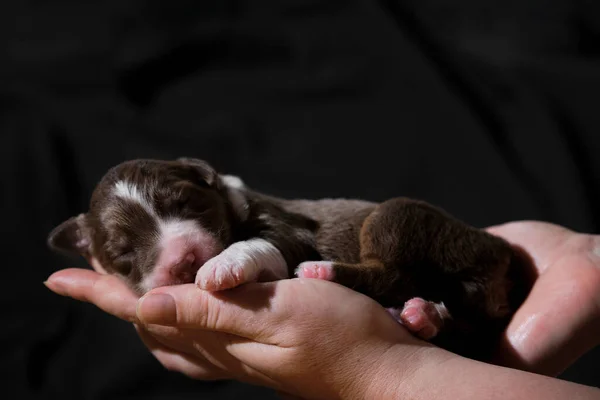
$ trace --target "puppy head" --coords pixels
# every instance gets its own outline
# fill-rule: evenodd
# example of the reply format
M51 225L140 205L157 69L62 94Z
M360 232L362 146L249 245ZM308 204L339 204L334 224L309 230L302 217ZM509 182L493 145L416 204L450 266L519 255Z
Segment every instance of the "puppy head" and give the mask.
M240 201L238 189L230 186L211 166L202 160L180 159L176 161L140 160L128 161L113 168L105 175L94 190L88 212L69 219L58 226L49 234L48 243L52 250L74 255L80 255L89 260L96 258L108 273L120 276L136 293L141 294L155 287L193 282L197 271L206 261L221 252L230 243L231 225Z

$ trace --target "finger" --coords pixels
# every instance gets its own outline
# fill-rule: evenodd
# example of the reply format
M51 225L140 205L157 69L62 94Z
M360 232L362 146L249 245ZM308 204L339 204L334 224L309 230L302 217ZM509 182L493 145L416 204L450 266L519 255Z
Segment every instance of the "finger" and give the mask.
M207 330L228 333L248 338L267 337L276 332L278 323L288 314L286 308L280 305L285 305L286 280L270 283L256 283L244 285L227 291L214 293L202 290L192 284L164 287L152 290L139 300L137 310L137 316L142 323L170 326L176 326L180 328ZM278 300L277 292L284 292Z
M575 233L574 231L563 226L543 221L529 220L520 220L487 227L485 230L495 235L503 237L507 239L526 236L529 240L534 241L540 240L542 245L547 245L543 239L552 238L556 238L556 241L560 241L566 235L571 235ZM540 235L541 232L545 235Z
M182 373L191 378L201 380L215 380L232 379L225 371L211 364L205 359L199 356L192 357L191 355L171 348L165 345L147 331L139 326L134 324L136 330L142 341L155 357L166 369Z
M532 262L531 267L536 270L537 274L544 273L549 264L547 261L555 259L565 253L573 251L570 240L569 239L576 236L575 232L564 227L550 223L535 221L520 221L516 222L512 222L486 228L486 231L494 235L501 237L510 243L517 249L525 252Z
M45 283L48 288L58 294L65 296L71 297L77 300L92 303L104 311L117 317L132 322L137 321L136 312L136 305L138 298L120 279L115 276L109 275L103 275L93 271L75 268L62 270L55 273L50 276Z
M175 333L173 328L150 325L143 327L135 326L144 342L161 362L167 362L168 366L185 374L200 379L236 379L247 383L265 385L271 387L278 387L278 383L266 375L260 372L260 365L273 364L275 358L272 346L257 343L250 340L225 333L204 332L195 330ZM195 367L190 366L191 362Z
M235 338L240 339L231 334L209 331L205 331L194 329L180 329L175 327L156 325L146 325L141 328L136 326L136 329L143 329L144 332L154 338L154 340L163 346L179 353L184 353L195 359L203 360L206 365L210 365L217 369L223 370L227 370L226 364L230 364L238 362L235 354L228 351L227 347L233 341L237 342ZM248 338L243 340L248 343Z
M195 342L206 343L204 342L211 343L215 339L209 335L213 335L216 333L205 331L200 331L194 330L190 335L186 334L189 330L182 330L175 327L156 325L147 325L141 326L137 324L134 324L139 333L140 328L147 335L151 337L157 342L166 347L174 351L200 357L195 346Z
M597 294L600 287L600 272L594 262L586 262L584 258L578 255L563 259L560 264L553 266L540 276L526 301L516 313L507 330L505 340L499 352L499 361L504 365L550 376L556 376L584 354L600 343L600 325Z

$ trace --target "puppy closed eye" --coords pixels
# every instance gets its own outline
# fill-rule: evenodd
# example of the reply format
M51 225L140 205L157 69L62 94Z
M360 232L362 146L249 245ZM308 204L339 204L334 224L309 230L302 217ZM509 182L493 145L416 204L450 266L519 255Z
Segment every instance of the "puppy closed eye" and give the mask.
M181 212L186 208L189 208L191 203L195 203L197 198L202 195L197 193L198 189L188 182L179 182L168 185L165 185L156 189L153 200L160 214L169 214Z
M107 241L106 243L105 252L115 266L129 264L133 261L135 254L133 247L123 239L112 241Z
M114 258L116 260L127 261L131 260L134 256L135 255L133 250L126 250L128 251L123 251L117 254Z
M179 194L176 197L175 203L178 208L181 209L189 205L192 200L192 195L191 190L187 189L189 190L181 190Z
M165 214L175 216L179 216L189 210L194 208L194 202L190 195L184 195L179 196L174 196L171 198L167 198L163 200L158 203L157 207L161 214Z
M207 202L201 191L194 187L184 186L179 191L175 197L175 205L178 210L184 212L188 212L192 211L196 213L200 212L205 211L208 206Z
M134 252L133 251L127 252L120 254L113 258L113 264L116 269L122 274L128 274L131 270L134 262L135 256Z

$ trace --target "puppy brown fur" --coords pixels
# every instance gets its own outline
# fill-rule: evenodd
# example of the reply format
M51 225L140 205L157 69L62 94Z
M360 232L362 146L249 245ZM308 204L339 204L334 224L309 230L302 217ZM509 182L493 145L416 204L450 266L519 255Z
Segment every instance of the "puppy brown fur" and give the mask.
M447 311L441 331L431 341L453 351L477 359L488 359L511 316L524 299L524 259L506 241L456 219L441 209L422 201L405 198L391 199L380 204L358 200L336 199L308 200L288 200L265 195L238 184L233 185L203 160L181 159L176 161L136 160L126 162L110 170L98 185L92 197L89 211L63 223L50 234L49 243L53 249L98 258L108 272L121 276L132 288L140 293L160 285L194 282L194 276L212 271L203 281L216 290L224 289L257 279L270 280L291 277L299 264L309 261L326 260L331 268L330 279L373 298L385 307L401 309L409 299L421 298L444 306ZM260 266L252 262L256 257L246 257L248 251L256 251L255 255L269 255Z

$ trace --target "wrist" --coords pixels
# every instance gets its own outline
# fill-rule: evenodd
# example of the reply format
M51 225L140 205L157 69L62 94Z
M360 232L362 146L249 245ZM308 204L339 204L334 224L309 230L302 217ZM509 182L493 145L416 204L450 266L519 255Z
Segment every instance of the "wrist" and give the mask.
M383 354L376 366L368 375L365 386L364 398L383 399L381 400L402 398L413 399L420 399L424 392L423 383L435 381L435 372L442 365L461 357L426 343L407 344L403 343L392 346Z
M370 358L374 363L362 363L355 371L353 384L347 386L338 398L347 399L367 399L390 400L402 399L421 400L465 398L478 398L501 397L507 399L526 399L531 398L560 399L569 398L594 399L598 398L598 389L531 373L479 362L462 357L426 343L398 344L389 347L377 357Z

